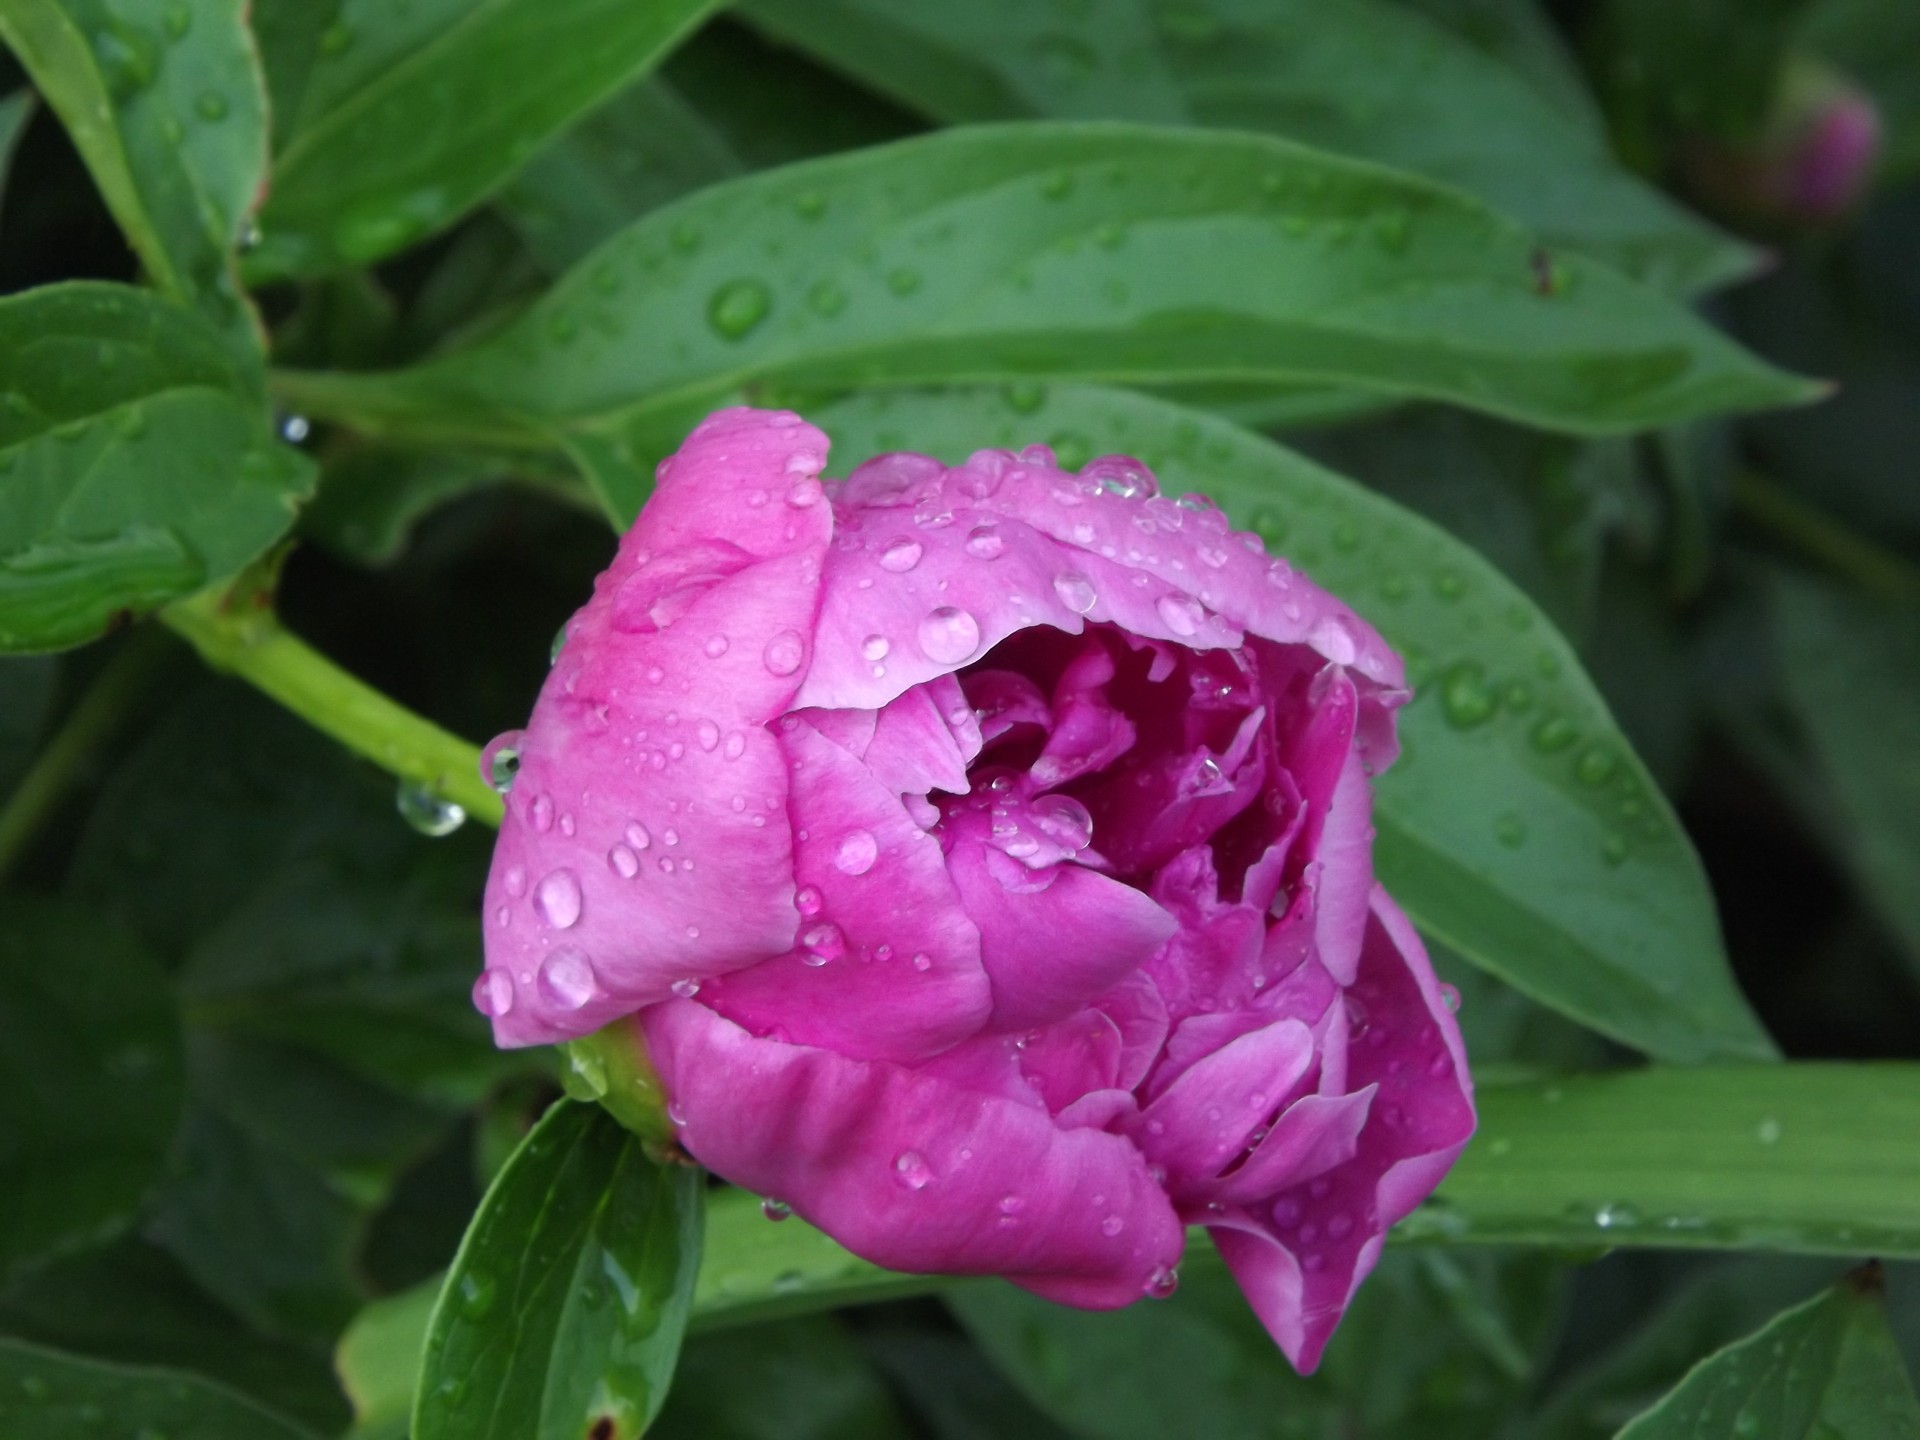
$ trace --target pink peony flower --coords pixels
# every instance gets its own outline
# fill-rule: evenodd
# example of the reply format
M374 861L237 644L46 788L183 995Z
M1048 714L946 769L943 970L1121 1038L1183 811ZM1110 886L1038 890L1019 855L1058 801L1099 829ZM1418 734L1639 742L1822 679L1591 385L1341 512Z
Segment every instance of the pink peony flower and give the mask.
M1393 759L1402 665L1369 627L1197 497L1165 498L1138 462L1107 456L1069 474L1044 447L979 453L953 469L921 455L884 455L825 485L826 437L794 415L733 408L710 417L660 469L658 488L568 632L526 731L502 738L519 759L486 893L486 967L474 995L504 1046L563 1041L627 1018L641 1029L687 1151L725 1179L781 1201L859 1254L900 1271L995 1274L1074 1306L1112 1307L1171 1291L1188 1224L1204 1224L1274 1339L1300 1368L1311 1369L1389 1228L1437 1184L1473 1130L1472 1093L1458 1031L1416 934L1371 875L1370 776Z

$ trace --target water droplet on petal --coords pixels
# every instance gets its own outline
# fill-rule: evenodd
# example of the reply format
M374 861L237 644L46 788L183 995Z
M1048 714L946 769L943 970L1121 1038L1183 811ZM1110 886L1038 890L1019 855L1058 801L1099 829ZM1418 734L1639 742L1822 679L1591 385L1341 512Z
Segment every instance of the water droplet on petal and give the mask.
M763 660L766 670L777 676L791 675L798 670L805 654L805 642L797 631L786 629L769 640L763 652Z
M915 568L923 556L924 548L920 542L904 538L893 541L882 551L879 561L880 567L892 573L905 573Z
M967 553L978 559L995 559L1005 551L1005 541L995 524L987 523L976 527L970 531L965 546Z
M1176 1292L1179 1282L1177 1267L1163 1265L1154 1267L1143 1288L1143 1293L1152 1299L1165 1299L1170 1297Z
M730 646L727 636L715 634L706 641L703 648L705 654L710 658L717 658L724 654Z
M1184 594L1173 593L1162 596L1156 603L1156 609L1161 619L1175 635L1185 638L1196 634L1205 614L1197 601Z
M1086 576L1075 572L1064 572L1055 576L1052 583L1057 596L1067 608L1077 614L1085 615L1093 609L1097 601L1097 593L1093 584Z
M670 990L676 997L684 999L692 999L697 995L700 989L700 982L691 978L682 978L671 983Z
M768 1197L761 1200L761 1211L765 1219L771 1222L783 1222L792 1216L792 1210L786 1203L772 1197Z
M590 961L585 952L574 946L561 946L550 952L541 963L538 971L537 982L541 995L550 1004L563 1010L577 1010L584 1006L596 990L596 978Z
M551 872L541 879L536 887L534 901L536 909L549 924L561 929L571 928L579 919L582 907L582 895L578 879L570 869L560 868Z
M743 732L734 731L727 736L722 752L727 760L736 760L743 754L746 742Z
M480 769L483 780L498 793L505 795L510 791L520 763L520 746L524 738L524 730L510 730L495 736L482 751Z
M623 844L615 844L608 853L608 864L622 879L633 879L639 868L639 861L633 849Z
M809 926L800 936L802 962L810 967L819 968L844 955L846 947L844 935L839 926L829 921Z
M1100 1226L1101 1233L1108 1238L1113 1238L1118 1236L1124 1228L1124 1220L1119 1214L1111 1214L1104 1218Z
M920 647L929 658L940 664L958 665L972 658L979 648L981 636L978 623L970 613L957 607L943 606L933 610L921 621L917 631Z
M823 898L818 888L810 885L801 887L796 893L795 900L796 908L803 917L812 917L818 915L823 907Z
M554 816L554 807L550 795L543 793L535 796L529 808L529 819L534 829L541 834L551 830Z
M885 658L891 651L890 641L884 636L876 634L868 636L862 643L861 652L864 658L871 662L877 662Z
M923 1155L916 1151L908 1150L899 1153L895 1158L893 1168L896 1181L909 1190L918 1191L923 1189L935 1178L932 1169Z
M875 838L868 830L857 829L847 833L839 842L835 852L834 863L836 868L847 875L856 876L864 874L872 868L877 858L878 848Z
M912 958L910 963L916 971L924 973L930 970L933 962L929 956L923 953L917 953Z
M696 737L701 748L711 753L718 745L720 740L719 728L711 720L701 720L696 728Z
M503 967L486 968L476 980L472 990L472 1003L482 1015L492 1018L507 1014L513 1008L514 990L511 977Z

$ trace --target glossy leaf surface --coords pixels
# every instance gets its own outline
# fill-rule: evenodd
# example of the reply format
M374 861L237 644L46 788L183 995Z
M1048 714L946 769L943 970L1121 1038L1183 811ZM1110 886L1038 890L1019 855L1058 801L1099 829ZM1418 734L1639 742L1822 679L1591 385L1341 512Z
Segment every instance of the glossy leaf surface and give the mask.
M455 1260L430 1324L414 1418L416 1440L512 1437L516 1440L628 1440L641 1433L665 1400L692 1297L701 1246L703 1174L691 1166L660 1166L644 1156L639 1143L597 1107L563 1103L540 1122L493 1183Z
M295 506L311 487L311 464L274 437L258 392L216 332L191 314L147 292L79 282L0 299L0 368L10 383L0 427L0 653L55 649L94 638L109 625L231 576L290 528Z
M61 119L147 274L161 291L200 310L243 354L257 349L256 323L236 284L233 258L267 170L267 103L245 0L206 0L161 6L146 0L12 0L0 9L0 33Z
M1854 1273L1827 1293L1786 1312L1756 1334L1703 1360L1666 1399L1622 1429L1618 1440L1690 1440L1694 1437L1727 1434L1746 1440L1912 1440L1920 1435L1920 1410L1886 1320L1877 1268Z
M1550 428L1603 434L1703 413L1790 402L1814 392L1738 348L1671 301L1588 260L1546 254L1527 234L1456 192L1369 165L1254 136L1116 125L1037 124L964 129L797 165L712 187L641 219L594 252L517 320L467 349L400 375L286 375L284 390L313 413L347 416L363 428L526 445L559 436L587 462L615 514L631 515L652 464L701 413L758 381L823 388L1049 375L1137 380L1304 381L1393 395L1438 397Z
M1464 189L1537 231L1549 243L1575 248L1669 289L1699 288L1752 271L1755 255L1624 170L1593 131L1506 65L1407 5L1378 0L1214 0L1176 6L1133 0L1073 14L1011 0L955 6L936 0L753 0L750 15L898 100L948 123L1021 118L1124 119L1262 132L1408 170Z
M1207 492L1280 554L1354 606L1409 660L1416 698L1401 714L1402 756L1377 787L1379 875L1420 925L1537 1000L1661 1059L1676 1061L1772 1053L1727 970L1710 892L1688 839L1563 638L1527 596L1461 542L1390 501L1228 422L1121 391L1068 387L854 398L810 412L834 437L836 473L879 451L911 445L955 462L978 447L1046 442L1082 460L1096 448L1135 454L1155 469L1168 493Z
M225 1388L183 1372L112 1365L0 1339L0 1431L11 1440L74 1440L81 1436L110 1433L103 1427L111 1423L117 1433L181 1440L312 1440L311 1433Z
M277 0L264 6L261 20L276 114L273 188L261 215L262 243L247 261L250 274L302 274L375 261L443 227L502 184L548 139L650 66L711 8L712 0L433 0L409 6L351 0Z

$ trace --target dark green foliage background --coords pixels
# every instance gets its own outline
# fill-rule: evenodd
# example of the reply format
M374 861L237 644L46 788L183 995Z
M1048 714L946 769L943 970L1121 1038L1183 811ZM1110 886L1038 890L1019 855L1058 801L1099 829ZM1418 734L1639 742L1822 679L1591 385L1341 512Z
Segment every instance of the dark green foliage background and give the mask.
M0 0L0 1436L22 1440L478 1440L1264 1437L1899 1439L1920 1423L1920 830L1920 21L1886 0L684 0ZM600 1052L499 1054L469 1002L491 814L469 744L523 720L560 626L647 495L653 465L707 409L739 401L796 406L833 435L835 473L878 451L1051 443L1070 466L1107 450L1140 454L1174 492L1198 488L1374 622L1410 661L1405 760L1379 787L1379 864L1458 989L1486 1123L1455 1175L1392 1244L1313 1378L1289 1370L1216 1262L1196 1250L1175 1299L1104 1316L1054 1308L1001 1284L890 1277L655 1152L589 1100L620 1085ZM1770 144L1809 76L1861 85L1884 123L1879 169L1858 208L1825 224L1736 205L1711 177Z

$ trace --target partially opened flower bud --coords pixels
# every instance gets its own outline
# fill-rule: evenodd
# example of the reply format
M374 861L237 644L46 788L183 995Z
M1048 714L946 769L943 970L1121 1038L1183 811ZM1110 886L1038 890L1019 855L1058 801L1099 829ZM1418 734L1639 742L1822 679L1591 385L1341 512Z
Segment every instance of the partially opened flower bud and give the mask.
M1757 136L1739 146L1723 140L1699 140L1681 149L1681 161L1688 186L1705 204L1735 220L1765 228L1818 227L1844 218L1858 206L1873 180L1883 145L1883 123L1878 106L1863 89L1831 68L1803 57L1787 66L1776 103Z
M1370 775L1391 762L1402 665L1369 627L1198 497L1166 498L1138 462L1110 456L1067 474L1044 448L981 452L955 468L916 454L885 455L825 485L826 438L793 415L737 409L714 414L661 469L658 488L567 635L525 732L486 896L487 965L474 994L504 1045L563 1041L630 1017L643 1034L687 1150L722 1177L780 1200L866 1258L900 1270L997 1274L1064 1303L1107 1308L1171 1290L1187 1224L1206 1224L1264 1323L1298 1366L1311 1368L1390 1226L1432 1189L1473 1130L1471 1091L1458 1032L1417 937L1371 874Z

